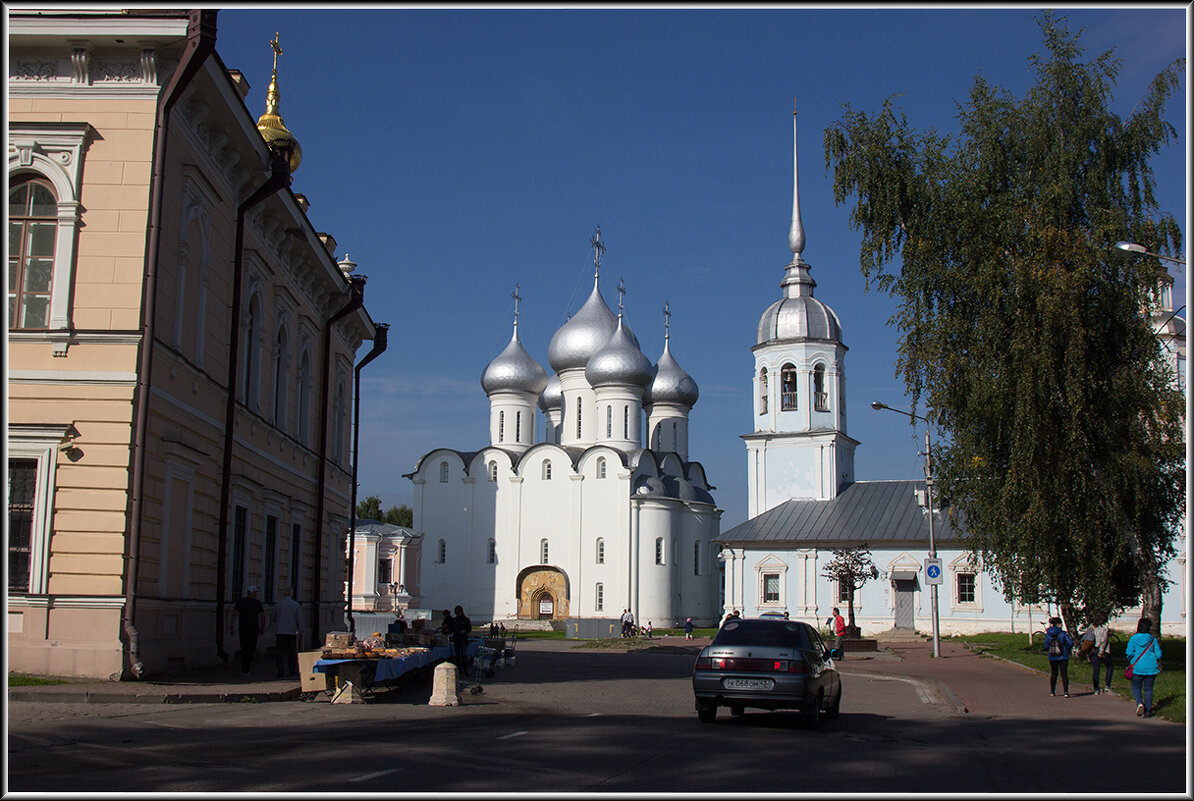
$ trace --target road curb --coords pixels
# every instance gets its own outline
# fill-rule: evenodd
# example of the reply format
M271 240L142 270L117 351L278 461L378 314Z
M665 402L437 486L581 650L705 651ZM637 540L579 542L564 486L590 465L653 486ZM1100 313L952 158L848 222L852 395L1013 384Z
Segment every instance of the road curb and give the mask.
M26 691L10 688L8 692L8 701L51 703L135 703L158 704L215 703L260 703L298 701L302 692L299 688L283 691L254 692L250 691L216 692L205 693L127 692L109 692Z

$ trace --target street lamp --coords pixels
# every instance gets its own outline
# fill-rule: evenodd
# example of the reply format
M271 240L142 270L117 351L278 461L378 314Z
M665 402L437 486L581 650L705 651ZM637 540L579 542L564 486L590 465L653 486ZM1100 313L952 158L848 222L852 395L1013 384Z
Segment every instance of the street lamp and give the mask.
M1124 241L1120 241L1114 244L1115 248L1126 251L1151 256L1156 258L1173 262L1182 265L1186 265L1186 261L1177 258L1149 252L1143 245Z
M875 401L870 404L874 410L889 410L926 423L926 434L925 471L927 495L930 558L937 559L934 530L933 499L933 486L934 482L932 471L930 430L928 419L910 412L895 408L881 402ZM938 583L930 584L931 598L933 658L940 658Z

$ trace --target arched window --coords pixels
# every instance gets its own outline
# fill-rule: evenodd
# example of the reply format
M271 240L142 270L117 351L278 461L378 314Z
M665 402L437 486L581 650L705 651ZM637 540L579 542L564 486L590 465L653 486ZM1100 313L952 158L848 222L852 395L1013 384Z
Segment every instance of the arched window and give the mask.
M300 442L305 445L309 443L310 414L310 401L312 385L311 357L309 349L304 349L300 361L298 380L298 406L297 435Z
M488 543L488 555L487 560L489 564L496 564L496 542L494 538L489 538Z
M549 555L548 540L545 538L540 540L540 564L547 564L549 560Z
M241 367L242 384L241 391L247 407L254 412L259 409L259 388L260 382L259 361L262 315L259 296L254 292L249 301L242 334L243 340L242 345L243 363Z
M492 460L487 463L487 474L489 482L496 482L497 478L497 462Z
M504 411L499 411L498 424L498 442L500 443L504 441Z
M446 563L446 541L442 538L438 540L438 563L442 564Z
M629 405L624 406L624 439L629 439Z
M17 179L9 191L9 323L11 329L45 329L50 327L51 301L57 233L58 204L50 182L38 177L26 176Z
M578 439L582 436L582 419L581 410L582 412L581 404L582 402L580 397L576 398L576 435Z
M346 446L346 430L348 418L350 413L345 379L341 378L337 383L334 408L334 421L333 457L335 461L342 464L346 462L345 450Z
M603 538L598 538L596 541L596 564L605 564L605 542Z
M655 542L655 563L658 565L664 565L664 541L662 537L658 537Z
M284 325L279 328L275 342L274 365L274 401L273 405L275 426L282 431L286 431L289 375L289 333L287 327Z
M447 462L441 462L439 468L439 483L448 483L449 479L449 466Z
M606 439L612 438L612 406L607 406L606 433Z
M606 478L607 470L605 458L598 458L596 465L596 476L598 479L602 479Z
M516 411L515 434L515 442L521 442L521 411Z
M604 588L603 583L598 582L595 587L595 611L603 611L604 607Z
M824 382L825 368L823 364L818 364L814 369L813 376L814 402L816 411L821 412L829 411L828 394L825 390Z
M765 414L768 410L768 380L767 369L764 367L760 369L759 378L759 414Z
M700 564L701 544L699 540L694 542L693 553L693 574L699 576L700 574Z
M781 369L781 410L785 411L796 410L798 407L797 384L797 372L795 367L790 363L786 363Z
M550 480L552 477L552 468L550 460L545 460L542 464L542 480Z

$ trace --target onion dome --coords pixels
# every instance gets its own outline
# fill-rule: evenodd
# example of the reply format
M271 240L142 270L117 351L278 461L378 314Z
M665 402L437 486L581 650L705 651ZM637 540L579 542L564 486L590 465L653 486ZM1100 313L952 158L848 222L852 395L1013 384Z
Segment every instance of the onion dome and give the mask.
M595 279L592 292L580 310L555 332L549 343L548 360L551 367L558 372L573 368L584 368L591 358L604 347L617 326L617 318L605 303Z
M274 52L274 60L271 80L267 92L267 108L265 113L258 118L257 127L267 145L272 147L275 142L289 144L292 148L290 160L290 169L292 173L297 169L302 159L302 152L298 141L286 127L279 112L280 94L277 83L277 57L283 53L280 47L277 33L270 43Z
M603 348L589 359L585 371L585 378L591 386L630 385L644 388L652 381L653 369L649 360L641 351L632 333L619 318L617 327Z
M643 405L647 406L657 403L674 403L691 408L697 401L699 392L696 382L682 369L671 354L667 338L665 338L664 350L655 368L655 376L644 394Z
M539 398L538 403L539 408L544 412L555 409L561 409L563 402L563 393L561 380L558 375L553 373L548 379L546 386Z
M517 283L513 295L515 303L513 331L511 340L504 350L483 371L481 381L483 390L489 395L502 391L528 393L539 396L547 386L548 379L545 371L527 352L518 339L518 303L520 299Z

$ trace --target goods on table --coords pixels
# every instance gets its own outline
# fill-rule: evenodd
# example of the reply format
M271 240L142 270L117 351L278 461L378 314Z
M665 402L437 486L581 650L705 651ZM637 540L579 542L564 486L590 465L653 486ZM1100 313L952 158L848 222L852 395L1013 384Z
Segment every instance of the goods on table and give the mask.
M322 659L363 659L402 658L419 653L426 653L428 649L419 647L384 647L380 646L368 647L361 642L349 647L331 647L325 646L322 650Z

